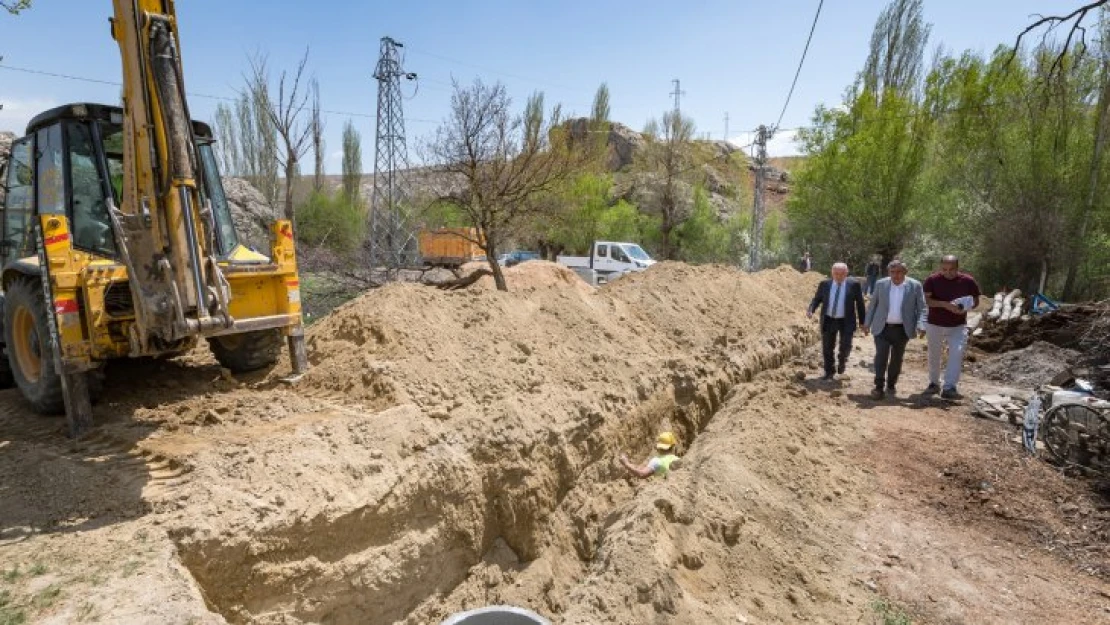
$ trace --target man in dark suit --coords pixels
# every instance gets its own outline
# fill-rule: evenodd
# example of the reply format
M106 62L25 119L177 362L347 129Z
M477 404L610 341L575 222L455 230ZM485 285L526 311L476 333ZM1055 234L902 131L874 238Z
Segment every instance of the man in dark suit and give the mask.
M807 317L811 319L816 309L820 306L820 322L823 351L824 380L832 380L835 373L844 374L851 351L853 336L857 328L862 328L865 314L865 305L861 286L857 281L848 279L848 266L843 263L835 263L832 268L832 278L820 283L807 311ZM839 353L834 370L834 349L839 341Z

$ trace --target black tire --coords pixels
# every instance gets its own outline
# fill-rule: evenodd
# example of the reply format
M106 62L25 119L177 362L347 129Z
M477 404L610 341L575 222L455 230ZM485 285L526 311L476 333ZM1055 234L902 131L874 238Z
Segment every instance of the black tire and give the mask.
M217 361L233 373L244 373L269 367L275 364L279 357L283 341L281 331L277 329L250 332L207 338L210 348Z
M0 389L9 389L15 387L15 381L8 358L6 350L3 350L0 354ZM3 323L3 315L1 311L0 314L0 340L4 340ZM0 292L0 311L4 309L4 295Z
M41 287L37 281L19 277L9 285L5 293L3 321L4 337L8 364L15 383L36 412L47 415L64 414L64 403L61 376L56 372L50 339L49 325Z

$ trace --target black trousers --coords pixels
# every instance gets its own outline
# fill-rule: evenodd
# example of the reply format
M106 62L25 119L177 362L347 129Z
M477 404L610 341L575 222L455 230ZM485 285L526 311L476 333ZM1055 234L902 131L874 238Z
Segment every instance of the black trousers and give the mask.
M842 367L845 366L851 353L853 335L856 328L845 318L837 319L825 316L822 321L822 341L824 374L829 375L835 374L834 362ZM834 352L838 342L839 350L838 358L834 358Z
M906 346L909 339L902 324L886 324L882 332L874 336L876 351L874 360L875 380L875 387L881 389L885 386L890 389L896 386L900 373Z

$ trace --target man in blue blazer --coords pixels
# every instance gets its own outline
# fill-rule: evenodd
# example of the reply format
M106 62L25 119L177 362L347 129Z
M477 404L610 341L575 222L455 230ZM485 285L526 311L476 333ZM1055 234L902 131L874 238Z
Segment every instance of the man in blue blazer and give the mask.
M851 351L853 336L858 326L862 328L865 308L861 285L856 281L848 279L848 268L846 264L837 262L832 268L832 278L820 283L807 311L807 317L811 319L816 309L820 306L820 318L823 350L824 380L832 380L834 376L834 350L839 335L839 354L837 354L835 373L844 374Z
M873 399L895 396L906 345L915 334L920 338L924 337L927 309L922 283L907 277L907 267L901 260L892 260L887 267L889 277L879 280L876 284L865 317L865 333L871 332L877 349L874 359L875 387L870 394Z

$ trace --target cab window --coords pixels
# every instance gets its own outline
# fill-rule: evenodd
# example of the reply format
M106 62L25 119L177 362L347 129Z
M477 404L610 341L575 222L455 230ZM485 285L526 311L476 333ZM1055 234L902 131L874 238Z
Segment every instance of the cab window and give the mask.
M98 162L98 156L90 124L73 122L66 124L71 187L71 204L69 213L72 226L73 243L75 247L103 255L114 256L116 251L105 192L106 186Z
M608 258L608 245L597 245L597 258Z
M612 248L612 257L614 261L626 263L630 262L628 257L622 249L618 246L613 245Z
M198 145L198 152L201 158L205 183L203 187L211 204L214 218L216 241L220 256L227 257L239 243L229 205L224 191L215 156L211 144L207 143Z
M121 124L110 123L101 121L99 125L99 133L108 170L108 177L113 196L115 206L119 207L122 201L123 175L123 128Z
M38 215L55 214L65 214L66 210L62 139L62 133L60 123L39 130L36 134L36 173L37 211Z
M6 261L28 256L36 253L32 247L33 238L30 234L33 226L33 166L30 136L12 144L11 156L7 166L6 182L7 192L3 216L3 240L0 244L0 251Z

